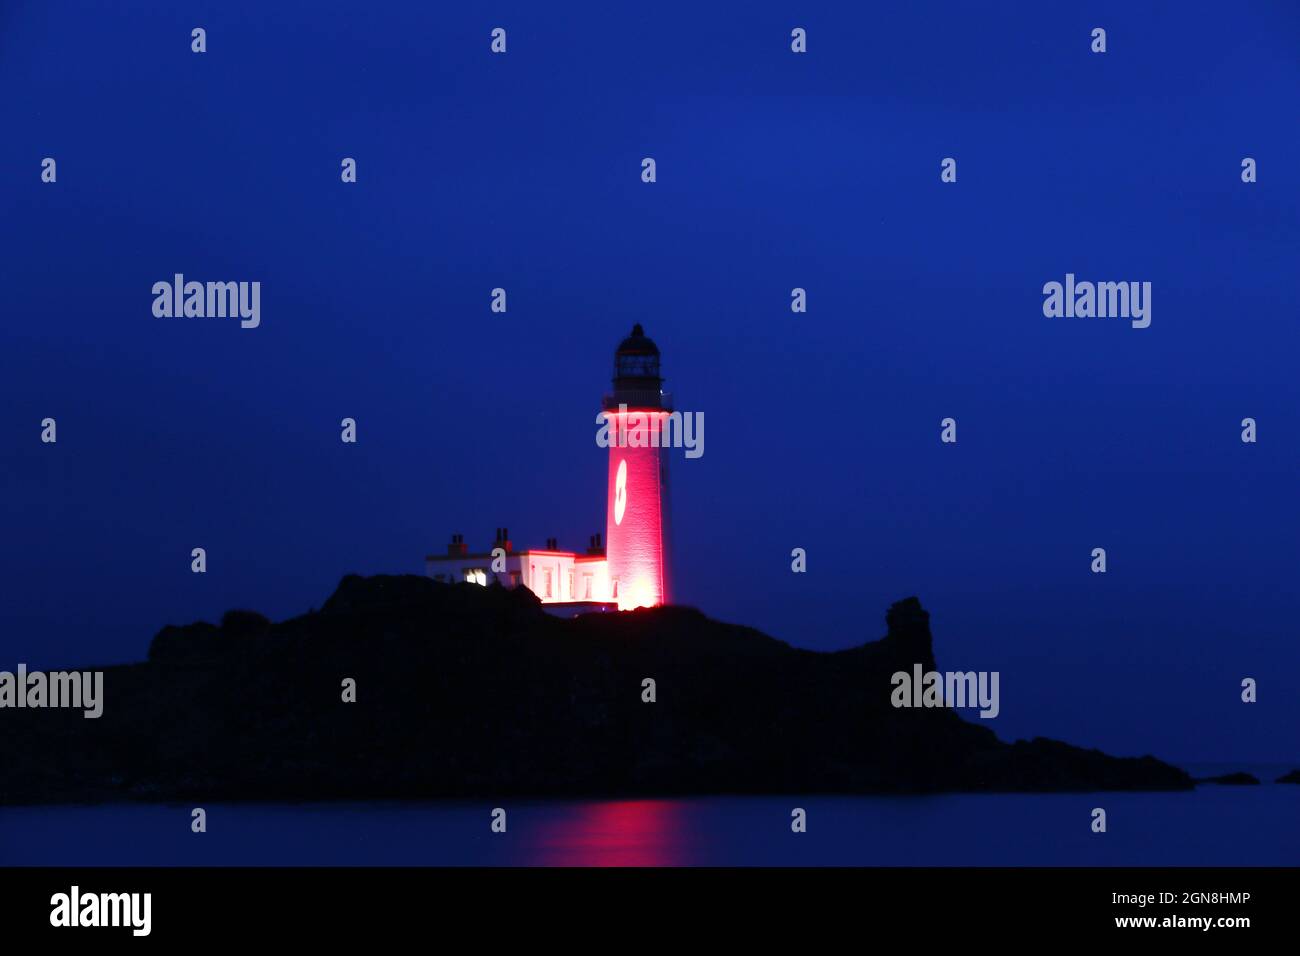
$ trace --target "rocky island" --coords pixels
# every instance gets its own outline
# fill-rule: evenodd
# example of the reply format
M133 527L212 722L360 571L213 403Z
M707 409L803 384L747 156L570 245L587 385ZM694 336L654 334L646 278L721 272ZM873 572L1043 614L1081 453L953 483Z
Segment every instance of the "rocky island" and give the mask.
M561 619L547 614L529 590L436 582L420 576L349 576L320 609L275 624L252 611L229 611L220 622L165 627L152 641L147 662L103 668L103 713L89 721L79 711L9 710L0 715L0 803L204 800L418 799L517 795L583 797L725 793L926 793L950 791L1185 790L1195 785L1186 772L1151 757L1119 758L1045 739L1009 743L950 709L901 710L891 706L891 674L935 667L928 614L914 597L890 607L883 638L833 653L797 649L752 629L715 621L694 609L672 606ZM654 702L644 700L647 677L654 681ZM347 681L355 682L354 701L345 701Z

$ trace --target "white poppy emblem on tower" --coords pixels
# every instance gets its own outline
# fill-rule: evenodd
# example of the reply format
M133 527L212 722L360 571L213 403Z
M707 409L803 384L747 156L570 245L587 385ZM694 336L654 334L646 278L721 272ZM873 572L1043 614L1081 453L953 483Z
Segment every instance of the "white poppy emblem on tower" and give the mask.
M616 526L621 525L627 502L627 469L626 460L620 460L616 476L614 504L614 520Z

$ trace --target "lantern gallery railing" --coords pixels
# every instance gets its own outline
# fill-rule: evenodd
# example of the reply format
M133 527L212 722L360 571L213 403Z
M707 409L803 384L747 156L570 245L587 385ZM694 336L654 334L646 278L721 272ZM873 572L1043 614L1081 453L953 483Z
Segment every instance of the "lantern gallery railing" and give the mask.
M685 458L701 458L704 452L703 425L703 413L630 408L627 404L621 404L615 409L603 410L596 415L597 430L596 441L598 448L685 448Z
M621 407L634 409L645 408L671 410L672 406L672 394L656 389L636 389L621 388L612 394L604 394L602 404L606 410L617 410Z

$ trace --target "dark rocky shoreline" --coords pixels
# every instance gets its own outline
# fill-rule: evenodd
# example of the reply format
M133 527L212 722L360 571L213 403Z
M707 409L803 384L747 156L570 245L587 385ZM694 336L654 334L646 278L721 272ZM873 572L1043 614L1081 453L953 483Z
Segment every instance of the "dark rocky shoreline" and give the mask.
M321 610L274 624L253 612L229 612L220 623L165 628L153 639L148 662L104 668L104 716L86 721L79 711L6 710L0 714L0 804L141 800L274 801L530 796L565 797L783 793L927 793L957 791L1187 790L1195 785L1186 772L1151 757L1118 758L1043 738L1004 744L991 730L948 709L893 709L890 675L918 663L935 670L928 616L914 597L892 605L884 638L833 654L798 650L749 628L717 622L690 608L670 607L565 620L545 614L530 591L440 584L419 576L347 576ZM341 702L343 678L357 681L356 703ZM642 702L642 679L656 680L657 702Z

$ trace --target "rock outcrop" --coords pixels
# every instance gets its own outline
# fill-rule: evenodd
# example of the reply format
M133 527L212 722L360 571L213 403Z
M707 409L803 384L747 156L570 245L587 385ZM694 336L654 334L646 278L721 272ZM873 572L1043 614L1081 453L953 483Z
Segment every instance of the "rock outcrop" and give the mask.
M0 803L141 799L270 800L747 793L1129 790L1190 788L1189 775L1152 757L1119 758L1045 739L1009 743L950 709L895 709L890 702L893 672L935 668L928 615L914 597L891 606L884 638L833 654L796 649L749 628L717 622L690 608L672 607L562 619L546 614L530 591L438 583L418 576L347 577L320 610L275 624L249 610L228 613L220 623L165 628L153 639L148 662L105 669L103 717L86 721L80 712L9 710L0 737ZM342 702L344 679L356 681L356 703ZM655 680L655 703L641 699L646 678Z

